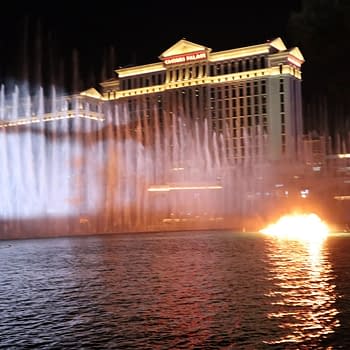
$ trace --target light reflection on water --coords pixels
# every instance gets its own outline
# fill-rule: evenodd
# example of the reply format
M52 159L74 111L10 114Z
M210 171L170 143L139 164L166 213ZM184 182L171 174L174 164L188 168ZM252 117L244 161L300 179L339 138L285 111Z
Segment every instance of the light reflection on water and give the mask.
M268 318L277 320L278 326L282 331L280 338L267 341L268 344L288 344L306 343L311 340L325 338L339 327L340 323L337 318L338 312L335 306L337 298L334 272L329 259L329 252L325 245L325 239L315 240L298 240L271 238L267 245L267 254L270 259L270 271L269 278L273 283L273 288L267 295L271 300L272 311L268 313Z
M350 302L349 258L350 237L315 242L277 239L256 233L212 232L191 232L135 234L0 242L0 349L25 349L29 347L46 350L57 349L140 349L145 350L168 349L282 350L289 349L350 349Z

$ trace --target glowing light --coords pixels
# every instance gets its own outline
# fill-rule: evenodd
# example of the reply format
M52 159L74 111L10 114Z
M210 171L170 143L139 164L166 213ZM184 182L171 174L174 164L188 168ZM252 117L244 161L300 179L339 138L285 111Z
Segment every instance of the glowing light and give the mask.
M338 154L337 157L342 159L343 158L350 158L350 154L348 153L346 154Z
M175 167L171 169L174 171L181 171L185 169L182 167Z
M25 118L21 118L14 120L4 121L6 120L0 120L0 128L13 127L11 126L24 125L34 123L46 122L51 121L63 119L77 118L81 118L94 120L99 121L104 121L104 117L103 114L90 111L89 110L89 114L74 114L74 111L68 111L60 113L48 113L38 116L31 117Z
M279 238L295 239L308 240L322 240L328 235L329 229L327 225L315 214L311 213L312 214L299 214L287 215L282 217L275 223L269 225L265 228L259 231L262 233Z
M197 185L179 186L157 185L158 186L153 186L149 188L148 189L149 192L165 192L183 190L205 190L218 189L222 189L223 187L219 185Z
M346 200L350 200L350 196L346 195L341 195L343 196L334 196L334 199L337 200L342 200L340 201Z

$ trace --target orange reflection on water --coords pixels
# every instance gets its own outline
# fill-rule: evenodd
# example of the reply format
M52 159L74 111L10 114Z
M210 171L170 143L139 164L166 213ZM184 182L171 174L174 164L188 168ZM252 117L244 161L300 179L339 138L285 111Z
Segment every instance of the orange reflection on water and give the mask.
M313 345L335 331L340 324L337 318L338 312L334 305L337 297L335 289L333 270L328 258L328 252L325 245L325 238L308 240L288 237L284 239L272 237L267 241L268 253L270 264L270 279L273 284L268 296L271 300L272 312L268 313L268 318L276 323L276 327L279 327L278 338L267 340L269 344L289 344L301 343Z

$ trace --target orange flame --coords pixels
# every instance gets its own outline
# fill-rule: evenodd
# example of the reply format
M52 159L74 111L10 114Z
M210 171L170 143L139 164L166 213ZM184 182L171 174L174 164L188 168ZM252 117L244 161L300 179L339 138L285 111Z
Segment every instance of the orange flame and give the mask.
M329 232L329 229L326 223L324 223L316 214L313 213L309 214L296 214L286 215L282 217L275 223L269 225L265 228L259 231L264 234L265 234L279 238L296 239L307 240L322 239L326 238Z

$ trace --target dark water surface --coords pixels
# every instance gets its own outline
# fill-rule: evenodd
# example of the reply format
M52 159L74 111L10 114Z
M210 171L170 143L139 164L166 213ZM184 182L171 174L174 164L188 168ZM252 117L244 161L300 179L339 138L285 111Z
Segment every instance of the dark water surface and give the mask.
M0 349L265 349L350 349L350 236L329 237L325 242L312 243L272 239L258 234L225 232L192 232L129 234L9 241L0 241Z

